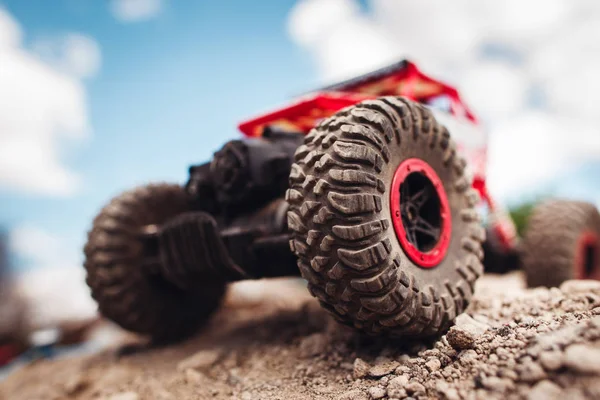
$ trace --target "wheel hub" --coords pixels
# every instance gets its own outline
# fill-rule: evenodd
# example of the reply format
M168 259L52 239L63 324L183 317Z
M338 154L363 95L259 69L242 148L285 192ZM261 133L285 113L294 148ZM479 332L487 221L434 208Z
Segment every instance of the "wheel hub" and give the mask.
M449 245L451 233L451 215L446 194L441 180L431 166L421 159L411 158L402 162L395 172L393 176L390 206L395 233L404 251L411 260L419 266L425 268L432 268L436 266L444 259Z

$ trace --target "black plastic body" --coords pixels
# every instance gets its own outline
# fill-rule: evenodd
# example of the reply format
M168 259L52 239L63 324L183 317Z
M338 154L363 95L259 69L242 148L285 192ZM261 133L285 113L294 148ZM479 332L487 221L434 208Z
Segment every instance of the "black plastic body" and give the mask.
M301 133L289 132L268 128L261 138L229 141L217 152L209 163L192 166L189 170L189 179L185 186L191 206L191 212L173 219L160 230L153 242L158 244L162 255L163 273L169 280L181 286L193 286L195 281L208 277L232 281L241 279L299 275L296 259L289 247L290 234L287 224L287 203L284 199L295 151L301 144L304 137Z

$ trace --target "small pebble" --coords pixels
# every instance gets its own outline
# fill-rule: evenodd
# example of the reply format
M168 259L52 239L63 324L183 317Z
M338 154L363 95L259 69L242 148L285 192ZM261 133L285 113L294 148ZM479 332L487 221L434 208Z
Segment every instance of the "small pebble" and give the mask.
M356 358L353 364L353 375L355 379L366 377L370 369L370 365L366 362L360 358Z
M405 388L407 392L413 394L420 393L424 393L425 391L425 387L421 384L418 382L413 382L415 381L411 382Z
M405 387L408 385L409 381L408 377L405 375L400 375L390 380L387 387L387 393L388 397L402 398L406 396L406 391Z
M393 362L386 362L379 364L375 365L369 369L368 374L369 376L374 377L381 377L393 373L395 369L399 366L399 363L395 362L391 361Z
M529 362L524 364L519 367L520 377L521 381L533 383L546 378L546 374L542 367L538 364L533 362Z
M600 348L582 344L576 344L568 347L565 351L564 364L571 369L583 373L600 374Z
M380 387L372 387L368 389L368 392L371 398L371 399L375 400L383 398L386 394L386 390Z
M527 395L527 400L568 400L563 397L562 389L559 386L552 382L547 380L544 380L539 382L531 389Z
M543 368L548 371L553 371L557 370L562 367L563 363L563 353L559 351L548 351L542 352L539 356L539 361Z
M441 367L441 363L439 359L435 358L432 358L428 360L425 365L430 372L433 372L439 370Z

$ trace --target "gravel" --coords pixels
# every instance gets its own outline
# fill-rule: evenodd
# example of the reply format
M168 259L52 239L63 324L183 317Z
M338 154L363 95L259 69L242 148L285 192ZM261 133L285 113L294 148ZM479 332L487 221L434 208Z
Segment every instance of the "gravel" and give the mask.
M149 348L139 341L133 343L139 349L125 355L117 349L91 356L53 361L40 361L15 372L0 384L0 398L13 399L177 399L181 398L266 400L301 399L353 400L390 399L506 400L515 399L600 399L600 282L568 281L559 288L524 290L520 274L503 277L487 276L478 282L472 304L445 336L429 341L393 341L380 338L367 338L335 323L296 281L276 281L264 284L273 286L261 301L255 299L251 306L229 303L197 338L165 348ZM237 292L235 299L244 298Z

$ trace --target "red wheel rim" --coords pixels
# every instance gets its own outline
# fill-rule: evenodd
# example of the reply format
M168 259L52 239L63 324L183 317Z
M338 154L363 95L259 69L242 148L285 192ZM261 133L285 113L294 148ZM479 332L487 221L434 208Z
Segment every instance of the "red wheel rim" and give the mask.
M394 229L399 242L406 255L418 266L424 268L434 268L445 258L450 243L451 231L451 213L446 193L441 180L431 166L421 159L412 158L404 161L399 165L393 176L390 200L390 207Z
M594 232L586 231L580 235L577 242L575 262L574 270L576 279L600 279L600 272L598 268L600 254L599 249L600 238Z

